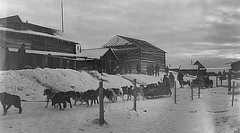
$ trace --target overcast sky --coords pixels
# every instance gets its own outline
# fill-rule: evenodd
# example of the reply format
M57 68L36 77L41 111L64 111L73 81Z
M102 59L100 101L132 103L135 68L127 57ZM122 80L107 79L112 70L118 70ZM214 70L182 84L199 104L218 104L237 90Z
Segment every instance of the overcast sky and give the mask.
M64 24L65 32L82 44L84 48L102 47L109 39L115 35L121 35L145 40L162 49L167 51L167 64L190 64L190 59L198 59L209 67L220 67L232 60L240 60L240 0L64 0ZM32 23L50 27L60 29L60 0L0 0L0 17L4 17L18 14L24 22L27 20Z

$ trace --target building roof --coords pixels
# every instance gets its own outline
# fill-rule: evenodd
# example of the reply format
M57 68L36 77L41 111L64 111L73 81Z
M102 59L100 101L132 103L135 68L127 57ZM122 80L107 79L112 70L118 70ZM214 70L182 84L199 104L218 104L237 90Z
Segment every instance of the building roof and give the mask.
M97 48L93 49L84 49L81 51L82 52L77 55L79 56L86 57L94 59L99 59L106 54L109 50L113 52L114 56L115 55L113 51L109 48Z
M88 58L85 56L83 56L75 54L65 53L59 52L45 51L37 50L25 49L26 53L32 54L47 55L54 56L63 57L67 57L76 58L74 57L81 58ZM11 52L18 52L19 49L17 48L9 48L7 49Z
M6 18L0 18L0 26L3 27L14 29L23 30L30 30L38 32L40 32L53 35L57 32L59 32L59 30L55 29L42 26L30 23L28 21L24 22L22 21L18 15L13 15L15 16L4 17Z
M178 66L170 66L169 69L174 69L187 70L197 70L197 66L189 64L182 64Z
M40 36L49 37L57 39L59 39L70 42L77 44L69 37L67 37L67 35L56 29L46 27L34 24L27 22L23 22L18 15L14 15L16 16L4 17L6 18L0 18L0 31L8 32L12 32L19 33L35 35Z
M205 66L204 66L198 61L197 61L192 65L196 65L200 68L205 68Z
M6 23L13 22L18 23L22 23L22 21L18 15L13 15L15 16L4 17L6 18L0 18L0 23Z
M127 37L119 35L114 36L117 37L118 37L123 39L127 41L127 42L118 43L114 42L111 42L111 40L102 47L114 47L116 46L127 45L125 46L130 45L134 45L140 47L147 47L145 46L153 48L166 53L165 51L157 47L146 41L138 39Z
M0 27L0 33L1 31L6 32L12 32L22 34L26 34L38 36L53 38L62 40L74 43L76 44L76 42L74 42L68 39L69 38L63 35L65 34L57 34L53 35L40 32L38 32L30 30L19 30L13 29L2 27Z
M238 61L231 62L231 65L240 64L240 60Z

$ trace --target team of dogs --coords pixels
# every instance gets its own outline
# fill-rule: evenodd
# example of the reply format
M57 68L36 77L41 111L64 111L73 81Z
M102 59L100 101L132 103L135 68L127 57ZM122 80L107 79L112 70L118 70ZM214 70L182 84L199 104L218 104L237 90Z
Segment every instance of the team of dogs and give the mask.
M49 101L51 100L53 108L54 106L55 108L57 104L60 110L67 107L67 102L70 106L71 109L72 107L71 98L74 102L74 105L76 105L78 101L81 104L86 103L87 106L92 106L93 104L97 104L99 103L98 99L99 95L99 88L96 90L88 90L84 92L73 91L61 92L63 91L57 92L52 89L45 89L43 95L47 96L47 103L45 107L47 108L48 106ZM106 97L109 101L114 102L116 102L118 97L122 97L124 101L124 95L127 95L127 100L131 100L131 98L133 94L133 88L132 86L128 87L129 86L125 86L123 87L122 88L122 92L120 89L116 88L112 88L104 89L103 87L103 95L105 99ZM62 106L63 104L63 108Z
M70 91L65 92L61 91L57 91L53 89L45 89L43 95L47 97L47 103L45 107L47 108L50 101L52 102L52 106L56 108L58 106L59 109L62 110L67 107L68 103L71 109L72 107L71 99L74 100L74 105L76 105L78 101L81 104L86 103L87 106L92 106L93 104L97 104L99 103L98 99L99 93L99 88L96 90L88 90L84 92ZM13 106L19 109L19 114L23 113L22 112L21 101L24 101L17 95L13 95L6 92L2 92L1 94L0 92L0 100L3 107L3 115L7 115L7 110L12 106ZM124 86L123 88L122 86L122 92L120 89L116 88L103 89L103 94L105 98L112 102L116 102L117 101L117 97L120 96L124 99L124 95L127 95L127 100L131 100L131 98L133 94L133 87Z
M71 99L74 100L74 105L76 105L79 101L81 104L86 103L88 107L89 106L94 104L98 104L99 103L98 99L99 93L99 88L96 90L88 90L84 92L70 91L64 92L60 91L56 91L53 89L45 89L43 95L48 97L47 98L47 103L45 107L47 108L48 106L49 101L51 100L53 108L54 106L55 108L57 104L60 110L61 110L67 107L67 102L70 106L71 109L72 107ZM123 101L124 100L124 96L127 95L127 100L131 100L134 91L133 86L123 86L122 88L121 86L122 92L119 88L115 88L103 89L103 94L108 100L112 102L116 102L117 101L117 97L122 97ZM19 109L19 114L23 113L22 112L21 102L21 98L19 96L10 94L5 92L1 92L3 93L0 93L0 100L3 107L3 115L7 115L7 110L12 106L13 106ZM190 85L190 81L187 81L182 84L186 85Z

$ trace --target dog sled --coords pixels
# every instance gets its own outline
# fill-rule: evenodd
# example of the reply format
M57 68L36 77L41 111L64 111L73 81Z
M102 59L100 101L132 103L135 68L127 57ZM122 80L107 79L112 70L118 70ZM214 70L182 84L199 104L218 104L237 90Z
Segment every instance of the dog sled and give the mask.
M160 84L156 84L146 85L148 86L144 87L143 92L143 96L147 99L154 99L163 97L167 97L171 96L172 92L171 94L171 90L166 88L163 84L164 83L158 83Z

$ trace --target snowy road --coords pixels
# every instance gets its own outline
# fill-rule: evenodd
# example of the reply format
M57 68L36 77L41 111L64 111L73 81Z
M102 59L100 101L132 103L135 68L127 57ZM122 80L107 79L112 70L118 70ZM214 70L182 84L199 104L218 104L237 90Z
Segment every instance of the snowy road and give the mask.
M227 88L218 88L201 90L201 97L199 100L196 95L193 101L191 101L189 88L177 89L177 104L174 104L173 97L162 98L151 100L138 101L137 106L138 112L131 111L133 105L133 101L120 101L117 103L113 103L105 104L105 118L108 124L101 127L94 123L94 119L98 118L98 104L88 108L84 105L76 106L71 109L67 109L64 111L59 111L50 107L46 109L44 107L45 103L23 103L23 114L19 115L17 114L15 109L11 108L7 116L0 116L0 130L9 133L51 133L55 132L60 133L73 133L77 132L96 133L172 133L234 133L240 126L240 116L238 95L236 98L234 108L231 107L231 96L226 95Z

